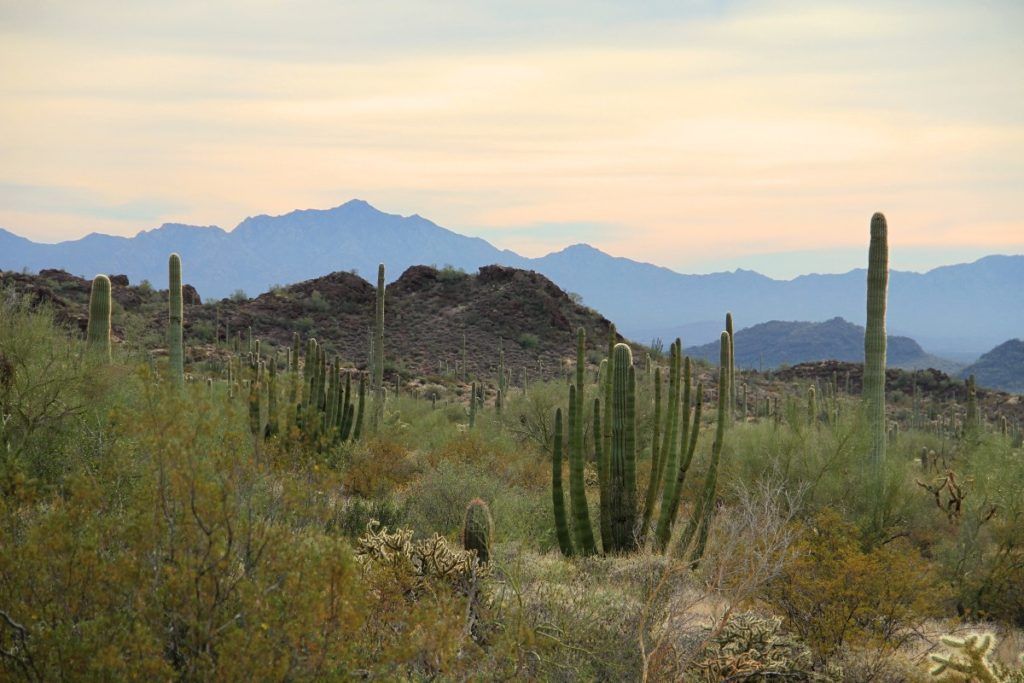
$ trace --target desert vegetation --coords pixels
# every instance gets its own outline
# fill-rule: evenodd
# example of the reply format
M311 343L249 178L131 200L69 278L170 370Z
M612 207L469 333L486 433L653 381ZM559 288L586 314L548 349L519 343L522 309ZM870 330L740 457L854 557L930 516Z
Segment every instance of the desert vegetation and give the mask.
M562 329L564 363L538 363L548 327L583 313L542 310L538 324L485 349L438 321L453 358L430 373L412 373L390 346L406 329L389 317L383 264L371 299L372 328L345 331L368 341L360 357L340 357L334 339L310 337L297 324L264 339L215 308L192 325L180 257L170 255L161 325L156 336L143 308L130 313L112 299L112 278L97 276L92 285L85 335L39 292L8 286L0 291L0 665L4 678L31 680L347 680L1020 681L1024 624L1024 469L1017 397L994 409L971 381L937 385L931 375L887 374L885 320L887 257L885 218L872 219L864 369L766 374L736 368L732 316L725 313L717 365L689 358L680 339L665 353L626 342L601 319ZM311 308L294 301L292 321L331 315L322 298ZM440 279L419 273L436 292L470 277L453 271ZM263 295L284 307L281 290Z

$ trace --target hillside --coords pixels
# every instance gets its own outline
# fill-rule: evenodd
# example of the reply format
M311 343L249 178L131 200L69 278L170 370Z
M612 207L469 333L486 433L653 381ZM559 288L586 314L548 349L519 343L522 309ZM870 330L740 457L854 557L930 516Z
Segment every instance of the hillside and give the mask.
M439 375L446 369L452 374L460 360L464 333L470 375L492 379L497 370L499 345L504 349L506 367L513 368L518 384L524 367L531 379L561 375L563 362L575 347L575 331L581 326L587 331L589 347L596 350L605 348L610 321L577 303L544 276L534 272L496 266L483 267L476 275L415 265L388 286L385 312L386 354L390 371L400 370L402 375ZM221 341L252 329L254 337L276 346L291 346L293 332L300 332L303 338L314 337L326 345L327 351L360 368L366 364L376 288L360 277L350 273L340 272L269 291L254 298L202 303L199 294L187 284L185 296L185 341L195 359L212 352L215 336ZM125 275L112 276L114 302L113 333L119 342L145 334L150 342L162 346L161 334L166 322L166 291L131 285ZM59 320L85 331L90 282L59 270L47 270L36 276L0 271L0 288L10 286L54 307Z
M864 317L865 272L860 269L841 274L809 274L790 280L776 280L749 270L704 274L682 274L663 267L612 256L582 243L533 260L496 247L484 240L460 235L417 215L403 216L385 213L358 199L328 210L298 210L279 216L258 216L245 219L230 232L220 228L169 224L126 238L95 234L58 244L38 244L0 229L0 269L37 271L46 268L60 268L87 278L98 272L126 274L133 282L162 282L168 252L177 251L183 256L187 278L205 298L223 298L240 289L251 294L266 291L273 285L294 283L339 271L353 270L371 278L379 261L389 265L390 279L418 264L450 265L471 272L491 263L537 271L616 322L623 334L640 341L681 336L690 343L712 342L717 336L723 311L731 310L740 324L753 325L774 320L797 319L818 322L840 317L858 324ZM1024 329L1024 308L1002 306L1024 288L1024 256L988 256L973 263L946 266L924 273L890 272L888 322L891 333L913 337L932 353L976 356Z
M862 362L864 350L864 328L837 317L821 323L772 321L737 330L734 342L737 366L749 369L767 369L815 361L833 360L851 362ZM955 363L927 354L917 342L907 337L889 335L887 345L887 359L889 367L907 369L935 368L950 373L959 369ZM687 349L691 355L717 364L719 344L707 344Z
M1011 339L984 354L973 364L964 369L961 374L964 377L974 374L978 384L985 387L1018 393L1024 393L1024 342L1020 339Z

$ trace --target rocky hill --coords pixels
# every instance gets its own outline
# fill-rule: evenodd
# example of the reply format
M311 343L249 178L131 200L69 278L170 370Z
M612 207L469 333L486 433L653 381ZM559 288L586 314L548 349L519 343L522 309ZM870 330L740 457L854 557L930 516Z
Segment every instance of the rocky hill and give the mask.
M737 366L749 369L769 369L781 366L816 361L833 360L851 362L863 362L864 328L837 317L821 323L803 322L771 321L736 331L734 342ZM955 363L927 354L916 341L907 337L889 335L887 345L887 360L890 367L906 369L934 368L954 374L960 369ZM688 349L690 355L717 363L718 347L716 342Z
M1024 340L1018 339L1012 339L996 347L984 354L973 364L963 370L960 376L965 377L974 374L977 382L981 386L1018 393L1024 393Z
M498 363L499 347L504 349L505 366L513 370L517 384L524 369L530 378L557 376L573 358L576 329L585 328L593 361L607 343L610 321L578 304L548 279L535 272L499 266L486 266L473 275L457 270L414 265L388 286L385 313L386 356L390 373L423 376L453 374L461 362L464 334L469 375L493 379ZM185 286L185 340L194 361L215 352L216 344L232 344L240 333L246 345L249 331L268 348L291 346L293 332L319 339L329 351L355 367L366 366L376 288L356 274L338 272L287 287L277 288L251 299L241 297L203 304L193 287ZM166 317L166 292L130 284L124 275L112 276L114 302L113 329L115 340L128 345L160 346ZM85 331L90 282L59 270L43 270L38 276L0 271L0 290L8 286L52 307L60 320Z

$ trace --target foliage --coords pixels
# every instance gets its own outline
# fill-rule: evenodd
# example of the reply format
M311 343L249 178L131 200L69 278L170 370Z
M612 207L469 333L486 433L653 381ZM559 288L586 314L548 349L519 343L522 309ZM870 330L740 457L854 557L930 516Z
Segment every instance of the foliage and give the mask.
M787 625L811 646L820 657L827 657L846 644L877 649L881 654L894 652L914 637L913 629L927 618L938 615L946 594L935 572L912 546L899 540L867 550L861 547L855 527L845 522L835 512L821 511L793 547L781 574L770 586L765 597L768 603L785 616Z

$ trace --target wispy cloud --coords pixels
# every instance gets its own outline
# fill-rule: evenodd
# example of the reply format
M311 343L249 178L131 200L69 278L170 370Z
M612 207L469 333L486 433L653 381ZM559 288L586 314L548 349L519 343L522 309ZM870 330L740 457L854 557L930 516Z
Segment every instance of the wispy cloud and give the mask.
M68 193L0 190L0 223L38 237L66 236L97 227L126 234L166 219L231 226L246 215L333 205L357 195L396 213L420 213L447 227L493 239L502 246L533 252L584 239L610 251L668 265L786 251L851 248L863 244L872 211L888 212L896 245L952 249L1024 247L1024 89L1019 85L1024 49L1015 31L1024 20L1019 2L974 3L542 2L224 2L47 4L0 2L0 183L8 187L75 188Z

